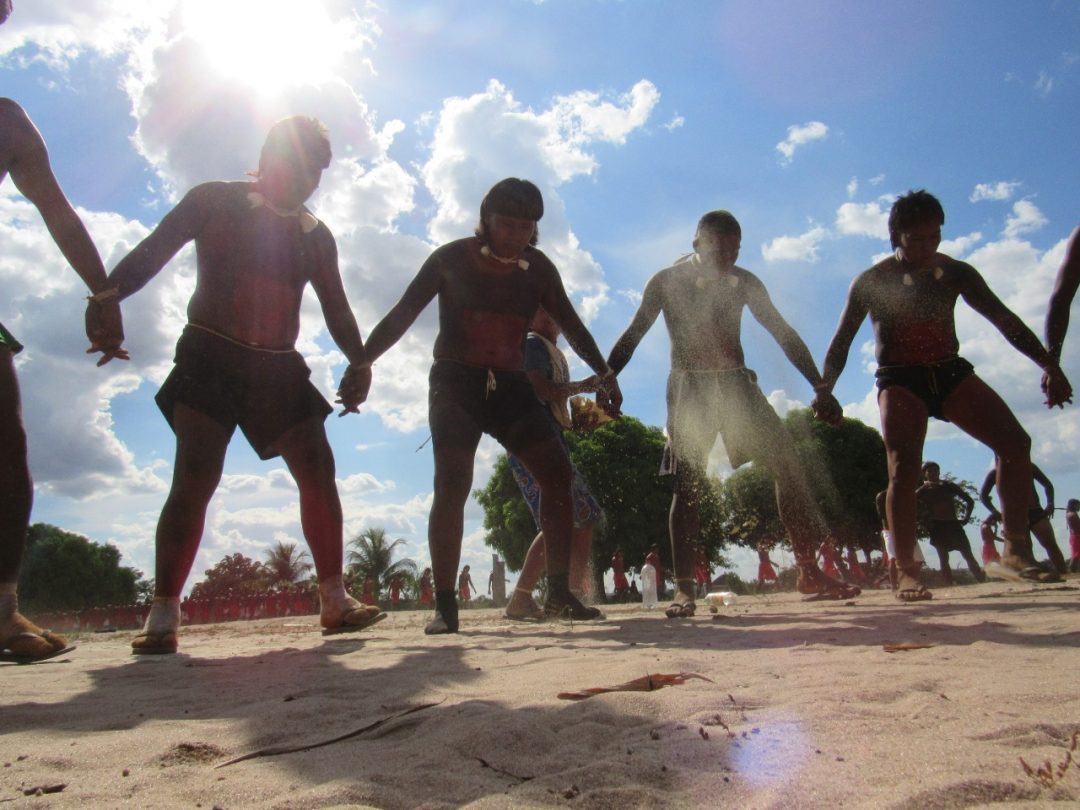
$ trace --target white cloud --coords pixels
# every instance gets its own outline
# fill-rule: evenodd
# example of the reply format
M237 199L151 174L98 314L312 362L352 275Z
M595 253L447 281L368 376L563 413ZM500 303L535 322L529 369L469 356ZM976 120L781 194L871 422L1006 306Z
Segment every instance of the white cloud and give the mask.
M828 126L818 121L812 121L805 124L789 126L787 138L776 145L775 149L781 154L781 164L786 165L792 162L796 149L808 143L826 138L829 132Z
M859 185L857 177L852 177L849 181L846 187L847 195L849 199L853 198L857 192Z
M1046 97L1052 92L1055 82L1054 78L1045 71L1040 71L1034 86L1034 90L1041 96Z
M888 239L888 212L883 210L881 202L863 203L846 202L837 209L836 227L840 234L866 236L882 239Z
M975 232L970 234L942 241L939 247L939 251L955 258L961 258L971 249L982 240L983 236L981 232Z
M1021 187L1021 183L1016 181L1000 181L993 183L978 183L969 198L970 202L975 202L987 200L1002 201L1010 199L1017 188Z
M682 127L685 125L685 118L680 115L676 115L667 123L662 126L669 131L673 131Z
M1014 203L1011 216L1008 217L1002 235L1009 239L1038 230L1047 224L1047 219L1032 201L1024 199Z
M785 261L802 261L812 263L818 262L819 256L819 245L828 235L828 231L823 227L817 226L798 236L780 236L761 247L762 257L768 262Z

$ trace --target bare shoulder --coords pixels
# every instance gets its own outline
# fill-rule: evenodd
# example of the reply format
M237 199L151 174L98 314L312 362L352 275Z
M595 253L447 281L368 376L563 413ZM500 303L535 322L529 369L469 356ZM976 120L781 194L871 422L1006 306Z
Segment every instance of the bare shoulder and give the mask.
M0 152L5 160L9 159L17 153L27 149L37 147L44 148L44 142L35 126L26 112L17 102L8 98L0 98Z

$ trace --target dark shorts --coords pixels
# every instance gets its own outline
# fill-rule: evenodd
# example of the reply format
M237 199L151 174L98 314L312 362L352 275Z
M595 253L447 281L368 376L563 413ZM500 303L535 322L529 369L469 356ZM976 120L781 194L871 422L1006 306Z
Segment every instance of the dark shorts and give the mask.
M334 410L309 380L310 371L299 352L270 352L243 346L195 327L187 326L177 344L174 367L154 399L172 428L174 407L181 403L210 417L231 432L238 426L261 459L270 459L280 454L271 447L289 429L313 417L324 418Z
M758 386L756 375L751 369L738 368L720 371L698 371L676 370L669 374L667 392L669 444L661 467L661 474L673 473L679 463L686 463L700 470L704 470L708 454L719 434L724 444L731 466L737 468L748 461L781 457L794 451L791 439L782 422Z
M974 368L969 362L959 357L930 364L879 367L875 374L879 393L892 386L899 386L908 390L924 402L930 415L940 420L947 421L942 413L944 403L961 382L974 373Z
M494 371L447 360L436 360L429 373L429 418L433 447L448 446L474 449L482 433L491 435L513 454L540 442L559 438L547 407L538 399L525 371ZM489 385L489 372L494 386Z
M9 349L13 355L18 353L23 349L23 345L16 340L12 334L0 322L0 347Z
M1048 519L1046 511L1044 508L1039 508L1033 507L1028 509L1028 520L1029 528L1032 528L1042 521Z
M970 548L969 541L961 523L957 520L931 520L929 527L929 543L940 551L962 551Z
M573 476L571 487L573 522L574 528L582 528L596 524L603 516L602 510L590 491L583 477L575 466L571 463ZM540 528L540 513L541 491L539 484L520 460L511 453L508 460L512 474L530 510L538 531Z

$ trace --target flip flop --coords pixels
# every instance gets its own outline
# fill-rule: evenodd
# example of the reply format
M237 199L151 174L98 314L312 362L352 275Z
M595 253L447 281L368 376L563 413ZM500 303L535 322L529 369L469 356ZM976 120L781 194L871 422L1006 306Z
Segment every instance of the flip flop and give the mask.
M387 618L386 612L380 612L373 615L368 610L354 609L345 614L342 618L342 624L332 628L323 628L322 635L327 636L359 631L367 628ZM345 623L345 620L359 612L364 613L364 620L353 623Z
M1034 584L1061 582L1061 577L1055 572L1049 572L1037 565L1029 566L1018 570L1007 566L1000 562L990 562L985 565L984 571L987 576L1020 584Z
M523 614L512 614L508 611L504 612L504 617L509 620L518 622L529 623L543 623L547 618L547 614L543 609L538 607L535 611L531 611Z
M165 631L163 632L144 632L137 635L132 641L132 655L159 655L176 654L178 647L177 631Z
M675 600L665 611L666 618L690 618L694 616L696 612L696 604L692 601L679 602Z
M52 649L45 653L37 655L21 654L5 647L0 653L0 662L24 665L46 661L69 652L75 649L75 645L69 645L50 631L46 630L37 633L27 631L20 633L12 639L8 639L8 643L15 642L19 639L43 639L53 645Z

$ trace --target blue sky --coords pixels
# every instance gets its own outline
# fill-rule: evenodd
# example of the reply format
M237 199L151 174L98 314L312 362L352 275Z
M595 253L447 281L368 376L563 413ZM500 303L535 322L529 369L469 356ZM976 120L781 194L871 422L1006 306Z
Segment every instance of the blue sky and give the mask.
M24 104L49 143L54 168L111 269L189 186L210 179L244 179L270 122L293 112L316 115L328 124L336 159L310 205L337 236L346 288L365 335L393 303L434 246L471 232L482 193L502 176L526 176L542 187L547 205L540 238L604 352L628 324L647 278L689 249L695 222L708 209L729 208L744 227L740 264L763 279L820 364L852 278L888 250L885 218L894 195L923 186L940 197L946 210L943 251L971 262L1040 336L1051 283L1078 215L1080 100L1080 5L1075 2L882 2L771 0L748 2L403 2L399 3L167 0L153 2L17 0L14 15L0 30L0 92ZM35 211L6 183L0 186L0 318L28 347L18 360L37 492L34 517L118 546L128 564L152 573L154 526L170 480L174 442L151 398L168 370L194 279L190 250L123 306L132 362L98 369L82 355L82 286L50 241ZM432 470L426 425L426 378L436 322L431 306L406 338L377 364L371 397L359 417L329 420L349 538L374 525L408 541L407 553L424 565ZM281 461L261 463L239 435L233 443L189 585L225 554L240 551L258 559L276 540L301 541L295 492ZM1041 404L1038 369L962 303L956 316L963 352L1006 398L1034 437L1034 459L1056 483L1058 504L1080 493L1080 410L1047 412ZM662 426L668 339L658 323L621 376L628 414ZM809 403L810 388L755 323L743 323L749 365L780 412ZM847 413L877 427L869 328L863 326L836 392ZM979 482L992 459L986 451L941 422L932 426L926 454L958 477ZM330 397L343 366L308 295L300 344L318 385ZM469 502L462 562L481 572L491 569L478 506ZM499 447L486 441L476 457L474 488L485 482ZM1080 385L1080 340L1069 340L1062 365ZM717 474L729 471L719 446L712 457ZM738 553L739 573L753 576L751 560ZM1063 517L1054 521L1065 546Z

